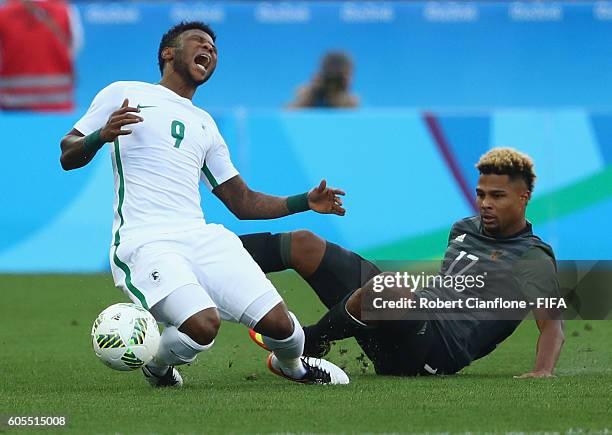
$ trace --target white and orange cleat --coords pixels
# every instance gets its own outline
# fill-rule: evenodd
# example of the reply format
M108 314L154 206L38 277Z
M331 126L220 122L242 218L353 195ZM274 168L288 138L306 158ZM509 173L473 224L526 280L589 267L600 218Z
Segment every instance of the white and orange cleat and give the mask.
M272 352L268 357L267 364L270 371L275 374L295 382L306 384L349 384L349 379L347 374L340 368L334 364L326 360L307 357L301 357L300 360L306 370L306 374L300 378L296 378L285 374L279 366L278 360Z

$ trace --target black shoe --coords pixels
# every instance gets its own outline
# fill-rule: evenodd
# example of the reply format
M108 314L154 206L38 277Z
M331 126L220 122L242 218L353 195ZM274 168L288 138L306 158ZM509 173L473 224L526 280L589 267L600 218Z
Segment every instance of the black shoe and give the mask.
M295 378L284 373L280 367L278 361L272 352L268 358L267 364L270 371L275 374L295 382L307 384L349 384L349 379L346 373L339 367L332 363L323 359L318 359L306 357L301 357L300 359L303 365L306 370L306 374L299 378Z
M171 365L163 376L159 376L152 372L147 366L143 366L142 370L145 377L150 384L155 387L181 387L183 384L183 380L179 372Z

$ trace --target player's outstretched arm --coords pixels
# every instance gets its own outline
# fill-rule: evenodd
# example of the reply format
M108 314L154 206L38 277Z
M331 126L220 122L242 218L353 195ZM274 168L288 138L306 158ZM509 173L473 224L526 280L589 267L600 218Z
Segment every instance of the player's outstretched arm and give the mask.
M273 196L251 190L241 176L237 175L223 183L213 189L213 193L218 197L235 216L242 220L267 219L277 218L304 211L313 210L320 213L344 216L345 210L342 206L342 199L338 196L346 194L342 190L328 187L325 180L321 181L319 185L306 193L289 197L283 197Z
M99 149L106 143L114 141L119 135L129 135L132 131L128 129L122 130L122 126L138 123L144 121L141 117L133 114L133 112L140 112L139 108L129 107L129 100L126 98L120 108L112 113L104 126L100 129L86 136L77 130L73 129L63 137L60 144L61 148L61 153L60 162L63 169L68 170L76 169L87 165L93 158Z
M515 378L528 378L553 377L553 371L560 354L564 341L563 320L549 319L541 319L542 316L535 312L536 322L540 332L537 344L536 353L536 359L533 371L531 371Z

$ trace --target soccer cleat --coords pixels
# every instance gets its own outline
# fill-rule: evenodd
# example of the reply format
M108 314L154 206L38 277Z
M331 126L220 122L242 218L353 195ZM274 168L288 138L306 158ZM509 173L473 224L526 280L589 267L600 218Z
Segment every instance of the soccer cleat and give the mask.
M249 329L249 335L252 341L253 341L258 345L264 349L268 351L270 351L270 350L265 344L263 341L263 336L259 333L255 332L253 329Z
M272 352L268 357L267 364L270 371L275 374L295 382L306 384L349 384L349 379L346 373L340 368L334 364L326 360L307 357L301 357L300 360L306 370L306 374L300 378L295 378L285 374L279 366L277 358Z
M148 382L154 387L181 387L183 384L183 380L180 374L177 369L172 366L171 365L163 376L159 376L155 374L145 365L142 368L143 373Z

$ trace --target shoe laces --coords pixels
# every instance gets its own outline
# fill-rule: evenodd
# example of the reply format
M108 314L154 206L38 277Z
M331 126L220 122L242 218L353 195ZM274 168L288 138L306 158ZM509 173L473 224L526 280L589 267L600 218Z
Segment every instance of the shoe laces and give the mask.
M322 359L316 357L314 364L309 364L305 358L302 358L302 362L307 369L310 377L313 379L319 380L325 383L331 383L331 373L327 370L323 369L320 364Z

